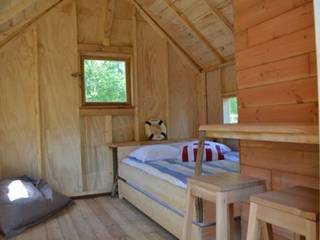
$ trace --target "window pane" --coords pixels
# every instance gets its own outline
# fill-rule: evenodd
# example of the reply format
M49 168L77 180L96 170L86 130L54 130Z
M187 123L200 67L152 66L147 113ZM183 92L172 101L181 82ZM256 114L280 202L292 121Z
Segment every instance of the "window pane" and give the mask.
M223 101L223 107L224 123L227 124L238 123L238 107L237 98L235 97L231 97L229 98L225 98Z
M94 60L84 59L84 72L85 94L85 101L88 103L123 103L127 102L126 79L126 70L125 61L109 60Z

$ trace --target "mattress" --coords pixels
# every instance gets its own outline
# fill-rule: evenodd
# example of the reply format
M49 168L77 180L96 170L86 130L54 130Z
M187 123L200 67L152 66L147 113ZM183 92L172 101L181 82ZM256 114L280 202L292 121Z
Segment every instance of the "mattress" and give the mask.
M181 188L186 188L187 180L190 177L194 175L195 162L183 162L180 160L163 160L148 162L143 162L136 159L131 158L127 158L122 161L122 164L125 164L131 167L136 168L148 174L159 178ZM240 171L239 163L234 159L232 160L223 160L207 162L203 162L203 175L212 175L220 173L229 172L236 173ZM234 158L233 154L229 156Z

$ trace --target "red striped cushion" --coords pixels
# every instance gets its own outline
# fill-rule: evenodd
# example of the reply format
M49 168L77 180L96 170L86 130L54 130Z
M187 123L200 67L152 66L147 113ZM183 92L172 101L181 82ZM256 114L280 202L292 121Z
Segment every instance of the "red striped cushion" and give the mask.
M219 145L211 144L207 144L206 142L205 147L205 149L203 159L203 161L207 161L224 160L224 156L222 153L221 148ZM190 144L183 146L182 151L181 157L183 162L187 162L191 161L195 162L197 157L198 147L198 143L192 143L194 144Z

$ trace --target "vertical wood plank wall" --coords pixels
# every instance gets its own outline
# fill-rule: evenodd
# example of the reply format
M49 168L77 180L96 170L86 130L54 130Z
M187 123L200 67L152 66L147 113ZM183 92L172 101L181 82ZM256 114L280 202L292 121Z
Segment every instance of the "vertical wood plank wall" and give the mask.
M140 16L135 14L134 7L126 0L117 0L115 5L111 35L106 30L108 15L107 6L109 1L101 0L64 0L25 29L0 49L0 114L1 118L0 129L0 177L17 176L24 174L47 179L55 188L70 195L92 194L110 191L112 182L112 155L106 144L115 141L123 141L144 140L144 121L150 118L161 118L168 124L169 138L179 138L196 137L199 123L198 112L202 91L196 91L201 74L190 67L187 62L166 40L161 38ZM83 45L100 53L125 50L136 54L138 71L133 74L136 93L134 97L136 112L112 115L97 111L87 113L80 110L80 79L71 76L79 71L79 55ZM138 120L138 128L134 123Z
M285 0L281 1L267 0L234 0L235 24L236 66L239 104L240 122L244 123L257 122L318 122L318 105L316 73L315 43L313 9L312 0ZM319 179L319 147L314 145L282 144L277 144L262 142L241 141L241 172L245 174L266 179L268 189L278 189L289 186L300 185L317 188ZM245 228L248 211L248 205L244 204L242 212ZM284 231L276 229L276 234L291 239L293 235Z
M42 149L43 175L55 188L60 189L65 193L82 192L82 179L81 166L79 160L81 157L79 107L79 93L77 81L70 75L77 71L77 46L73 43L77 40L76 19L76 9L75 2L71 0L67 0L47 14L38 24L39 49L38 57L41 111L42 121L42 138L44 149Z

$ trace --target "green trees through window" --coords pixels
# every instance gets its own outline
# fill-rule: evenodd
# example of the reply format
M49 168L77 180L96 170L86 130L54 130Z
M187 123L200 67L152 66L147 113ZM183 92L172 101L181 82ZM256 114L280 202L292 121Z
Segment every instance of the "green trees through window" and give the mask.
M126 67L126 61L117 60L113 60L105 59L107 60L93 59L84 59L83 62L84 85L85 103L124 103L128 102L127 90Z

